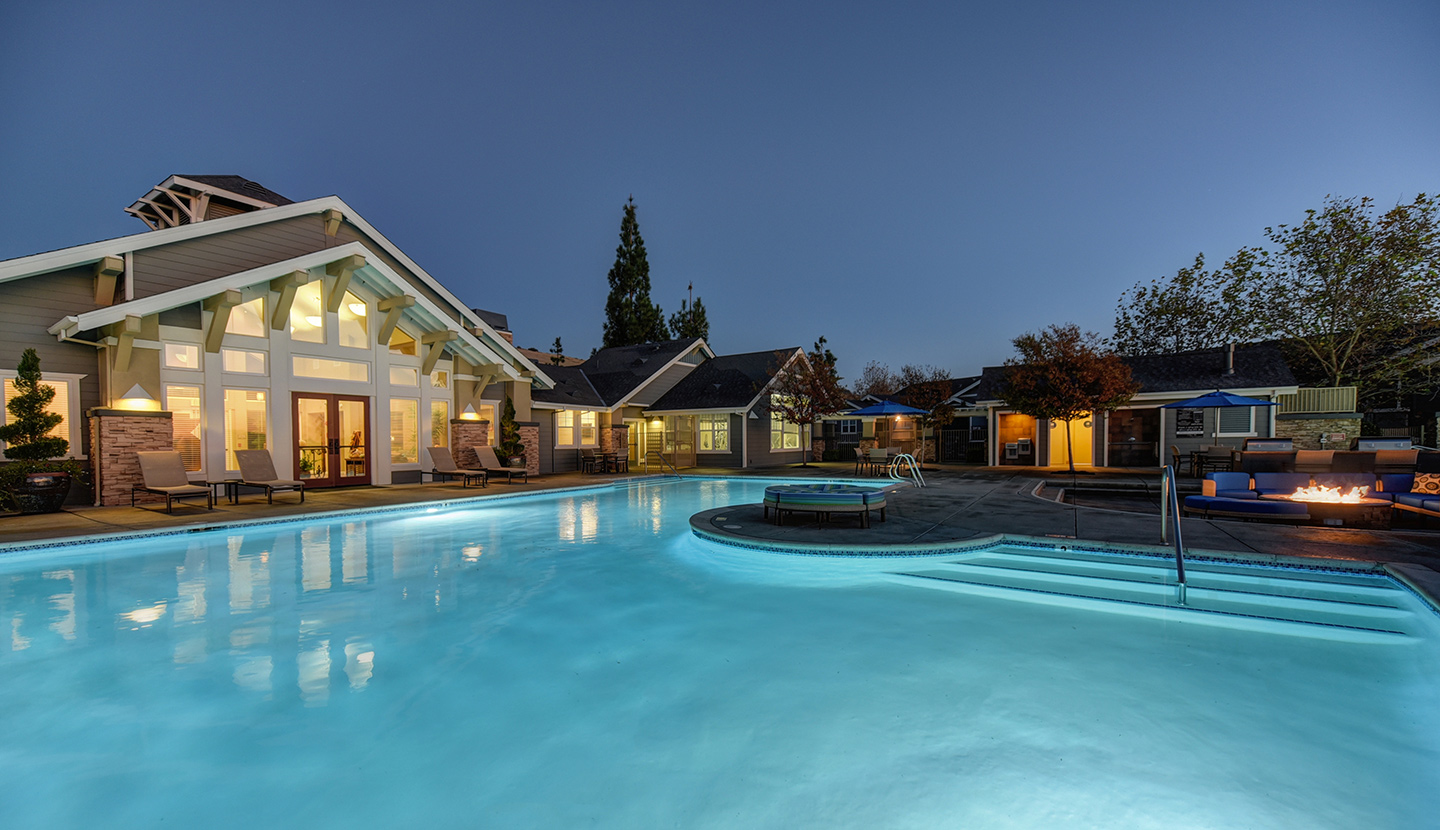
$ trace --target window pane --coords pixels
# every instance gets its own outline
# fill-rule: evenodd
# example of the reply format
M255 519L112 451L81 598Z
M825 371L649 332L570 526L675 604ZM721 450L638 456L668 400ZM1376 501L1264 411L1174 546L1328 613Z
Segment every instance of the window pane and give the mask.
M70 384L66 381L44 383L42 378L42 386L49 386L55 390L55 395L45 408L45 412L60 415L63 420L45 434L49 437L56 437L65 439L71 443L69 455L73 456L80 451L69 431L69 412ZM13 378L5 378L3 388L5 407L0 419L7 423L13 418L8 409L8 404L16 394Z
M368 382L369 363L296 356L292 358L292 372L297 377L319 378L349 381Z
M397 354L413 356L417 354L416 340L397 326L392 333L389 342L389 349L392 354Z
M324 343L324 311L321 298L322 280L315 280L297 289L290 312L290 333L293 340L304 342Z
M266 337L266 329L264 315L264 297L259 297L254 300L234 306L230 310L225 329L225 333L256 337Z
M368 308L365 302L351 292L346 292L338 314L339 326L339 342L341 346L356 348L368 348Z
M484 404L476 407L480 420L489 421L489 427L487 437L487 443L491 446L497 446L497 437L499 429L499 425L496 415L496 407L491 404Z
M574 446L574 412L567 410L556 411L556 446Z
M223 371L236 373L259 374L265 374L266 370L265 366L266 352L230 349L221 349Z
M433 388L438 388L442 389L449 388L449 372L442 370L434 370L431 376L431 384Z
M418 386L418 369L411 367L395 367L391 366L389 370L389 381L391 385L414 387Z
M224 419L226 455L226 470L239 469L238 460L233 451L243 449L267 449L267 419L266 392L257 390L246 390L226 389L224 393L225 408Z
M186 470L192 472L202 470L202 440L201 387L167 385L165 389L165 406L172 414L173 448L181 454Z
M443 447L448 446L449 412L448 401L431 401L431 446Z
M166 343L164 347L164 364L167 368L196 369L201 368L200 363L199 349L198 345Z
M1219 409L1219 432L1223 434L1242 433L1252 432L1252 407L1227 407Z
M392 463L418 463L418 438L419 434L418 413L418 401L407 399L392 399L390 403L390 423L391 459Z
M589 446L593 446L597 444L597 415L593 412L583 412L579 413L580 423L580 441L582 445Z

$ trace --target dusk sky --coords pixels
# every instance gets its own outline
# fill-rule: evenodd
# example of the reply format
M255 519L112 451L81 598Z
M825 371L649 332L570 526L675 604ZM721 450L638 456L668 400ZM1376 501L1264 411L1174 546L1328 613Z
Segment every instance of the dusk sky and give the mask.
M557 335L577 357L599 345L607 284L624 202L633 193L649 254L654 298L670 314L692 280L709 311L712 347L722 353L809 344L824 334L852 380L867 361L931 363L963 376L1006 359L1016 334L1068 321L1109 335L1119 294L1135 283L1172 274L1202 251L1217 263L1240 247L1261 242L1264 226L1297 221L1328 194L1374 197L1383 207L1440 188L1440 2L767 4L763 3L187 3L6 3L0 14L0 260L145 230L121 210L169 174L241 174L297 201L336 193L468 304L507 313L518 345L547 349Z

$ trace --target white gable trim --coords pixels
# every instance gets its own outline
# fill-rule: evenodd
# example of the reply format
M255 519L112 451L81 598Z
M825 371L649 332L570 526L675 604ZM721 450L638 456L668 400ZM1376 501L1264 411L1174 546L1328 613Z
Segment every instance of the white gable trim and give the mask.
M490 350L505 353L512 361L519 361L540 380L542 388L553 388L554 381L463 303L337 196L328 196L293 204L268 208L176 227L150 231L0 262L0 283L96 262L106 256L115 256L156 247L335 209L440 296L458 312L464 322L481 331L483 339L490 341Z
M119 322L129 315L142 317L203 300L229 289L242 290L294 271L309 271L350 255L364 255L367 250L363 243L353 242L347 244L184 287L160 294L66 317L49 327L50 333L62 338ZM519 380L526 366L517 367L462 327L455 326L452 318L422 294L415 294L415 309L423 310L431 319L421 321L433 328L459 330L459 342L477 362L500 364L512 379ZM409 281L378 259L372 259L356 273L363 282L393 291L405 291Z

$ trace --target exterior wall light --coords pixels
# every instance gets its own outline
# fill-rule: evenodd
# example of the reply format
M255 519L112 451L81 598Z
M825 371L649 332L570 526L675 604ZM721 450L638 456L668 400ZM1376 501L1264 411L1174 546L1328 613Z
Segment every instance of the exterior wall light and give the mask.
M467 404L460 416L461 420L466 420L471 421L480 420L480 417L474 408L472 404Z
M161 411L160 403L151 396L137 383L130 388L114 405L116 409L136 411Z

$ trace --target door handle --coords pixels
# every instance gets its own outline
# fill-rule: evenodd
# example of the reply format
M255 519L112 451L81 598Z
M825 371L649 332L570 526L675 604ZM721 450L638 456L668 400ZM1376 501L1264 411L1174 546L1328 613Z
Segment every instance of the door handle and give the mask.
M340 451L339 446L339 438L331 438L329 441L329 446L328 448L329 454L338 455Z

